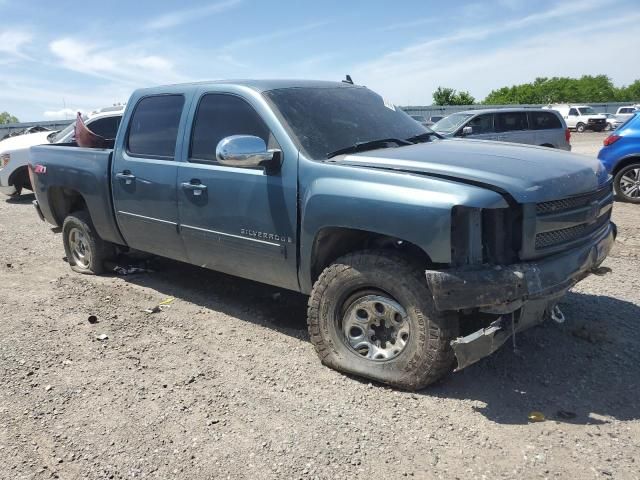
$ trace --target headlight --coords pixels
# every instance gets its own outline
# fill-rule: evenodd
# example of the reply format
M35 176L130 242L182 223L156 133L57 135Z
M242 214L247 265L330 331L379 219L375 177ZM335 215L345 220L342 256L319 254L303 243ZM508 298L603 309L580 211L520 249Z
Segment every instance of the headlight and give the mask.
M10 154L8 153L2 153L4 154L0 154L0 168L4 168L9 163L10 159Z

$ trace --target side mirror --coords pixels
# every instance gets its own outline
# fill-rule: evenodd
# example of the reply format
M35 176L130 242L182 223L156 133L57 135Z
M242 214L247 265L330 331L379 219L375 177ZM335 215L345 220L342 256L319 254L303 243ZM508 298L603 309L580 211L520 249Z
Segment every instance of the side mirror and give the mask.
M256 136L244 135L234 135L225 138L220 141L216 148L216 158L221 165L247 168L263 166L268 167L280 159L280 150L268 150L264 140Z
M473 127L469 126L464 126L462 130L462 135L464 136L469 135L473 133Z

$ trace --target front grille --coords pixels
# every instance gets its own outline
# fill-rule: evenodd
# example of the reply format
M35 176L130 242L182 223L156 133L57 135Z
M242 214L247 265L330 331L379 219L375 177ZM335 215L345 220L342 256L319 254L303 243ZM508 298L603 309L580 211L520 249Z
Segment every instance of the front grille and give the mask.
M540 233L535 236L535 248L540 249L550 247L556 245L573 241L597 231L610 221L611 211L609 210L594 222L590 224L587 223L563 229Z
M597 191L582 195L563 199L550 201L539 203L536 206L536 214L541 215L575 209L590 205L594 201L600 201L612 192L612 185L608 184L607 186Z

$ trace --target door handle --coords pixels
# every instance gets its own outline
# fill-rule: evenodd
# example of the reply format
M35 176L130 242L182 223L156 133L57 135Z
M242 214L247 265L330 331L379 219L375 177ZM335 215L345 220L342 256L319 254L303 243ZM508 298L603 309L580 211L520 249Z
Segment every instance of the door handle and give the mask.
M131 172L127 170L125 170L125 171L117 173L115 177L121 180L124 180L126 185L130 185L136 179L135 175L131 174Z
M207 190L207 186L199 182L199 180L192 180L192 182L185 182L181 183L182 188L186 190L192 191L194 196L198 196L202 194L203 191Z

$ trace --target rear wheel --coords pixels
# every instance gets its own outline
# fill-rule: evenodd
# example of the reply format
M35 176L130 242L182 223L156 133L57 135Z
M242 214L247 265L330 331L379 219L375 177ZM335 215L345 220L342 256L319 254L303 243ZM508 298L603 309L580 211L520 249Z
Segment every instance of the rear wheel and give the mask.
M104 261L113 256L114 250L112 244L104 241L96 234L89 215L86 211L77 211L66 217L63 224L63 241L68 263L75 272L86 274L99 274L104 272Z
M640 162L624 166L614 177L614 190L618 199L632 203L639 204L640 202Z
M323 364L340 371L357 375L404 389L415 390L435 382L452 370L455 360L450 343L458 334L458 315L437 311L421 271L403 257L387 251L365 251L344 256L325 269L315 284L309 301L308 324L310 337Z
M576 131L580 133L582 133L585 131L586 127L587 126L583 123L578 123L576 126Z

